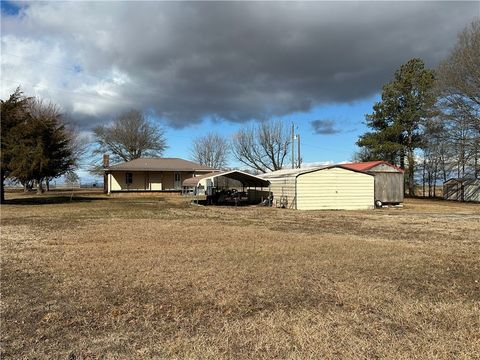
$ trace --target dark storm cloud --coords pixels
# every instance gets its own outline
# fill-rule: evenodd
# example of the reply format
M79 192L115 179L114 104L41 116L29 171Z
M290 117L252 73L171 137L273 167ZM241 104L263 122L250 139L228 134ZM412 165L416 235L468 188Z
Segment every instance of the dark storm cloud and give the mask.
M310 122L310 123L313 129L316 134L325 135L331 135L336 134L341 132L343 131L335 127L335 122L332 120L314 120Z
M123 81L105 81L98 86L92 77L84 77L93 92L101 85L106 86L121 100L89 109L97 115L116 113L124 108L136 107L153 110L173 126L182 127L209 117L239 122L308 110L317 105L338 102L349 102L368 97L379 91L384 83L390 80L397 67L412 57L422 57L429 66L435 66L455 43L457 34L478 12L480 3L418 2L330 2L280 3L234 2L150 3L79 3L31 4L20 21L6 24L2 32L36 40L55 39L63 51L87 74L102 78L114 70L123 76ZM81 111L82 106L66 105Z

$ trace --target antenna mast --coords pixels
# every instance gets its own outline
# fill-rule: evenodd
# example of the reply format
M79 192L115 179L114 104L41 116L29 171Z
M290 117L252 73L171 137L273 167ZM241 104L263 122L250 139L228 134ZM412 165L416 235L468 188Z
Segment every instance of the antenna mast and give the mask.
M292 130L291 128L292 134L291 144L292 152L292 159L291 157L292 165L292 169L296 168L295 167L295 146L294 148L295 136L294 124L292 121Z

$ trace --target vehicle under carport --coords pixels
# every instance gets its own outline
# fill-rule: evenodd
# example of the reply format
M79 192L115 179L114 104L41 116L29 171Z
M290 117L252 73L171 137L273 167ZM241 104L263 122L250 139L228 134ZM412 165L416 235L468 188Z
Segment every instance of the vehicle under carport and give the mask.
M230 205L242 205L263 203L268 204L270 200L270 192L269 190L270 182L257 176L238 170L231 170L229 171L215 172L187 179L182 182L182 193L186 196L194 196L197 202L207 204Z

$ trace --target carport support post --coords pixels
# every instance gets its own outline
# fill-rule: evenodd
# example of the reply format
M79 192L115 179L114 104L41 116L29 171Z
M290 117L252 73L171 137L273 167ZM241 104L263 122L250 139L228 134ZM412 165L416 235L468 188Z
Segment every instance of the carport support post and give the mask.
M271 207L273 204L273 197L271 197L271 185L269 182L269 185L268 190L269 188L268 195L268 202Z

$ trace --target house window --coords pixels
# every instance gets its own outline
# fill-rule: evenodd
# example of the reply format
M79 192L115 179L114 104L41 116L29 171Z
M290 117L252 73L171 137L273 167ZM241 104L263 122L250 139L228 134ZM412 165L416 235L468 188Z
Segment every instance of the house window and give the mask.
M128 172L126 174L126 184L129 185L133 183L133 174L134 173Z
M177 182L181 181L180 174L181 173L175 172L174 176L174 180Z

